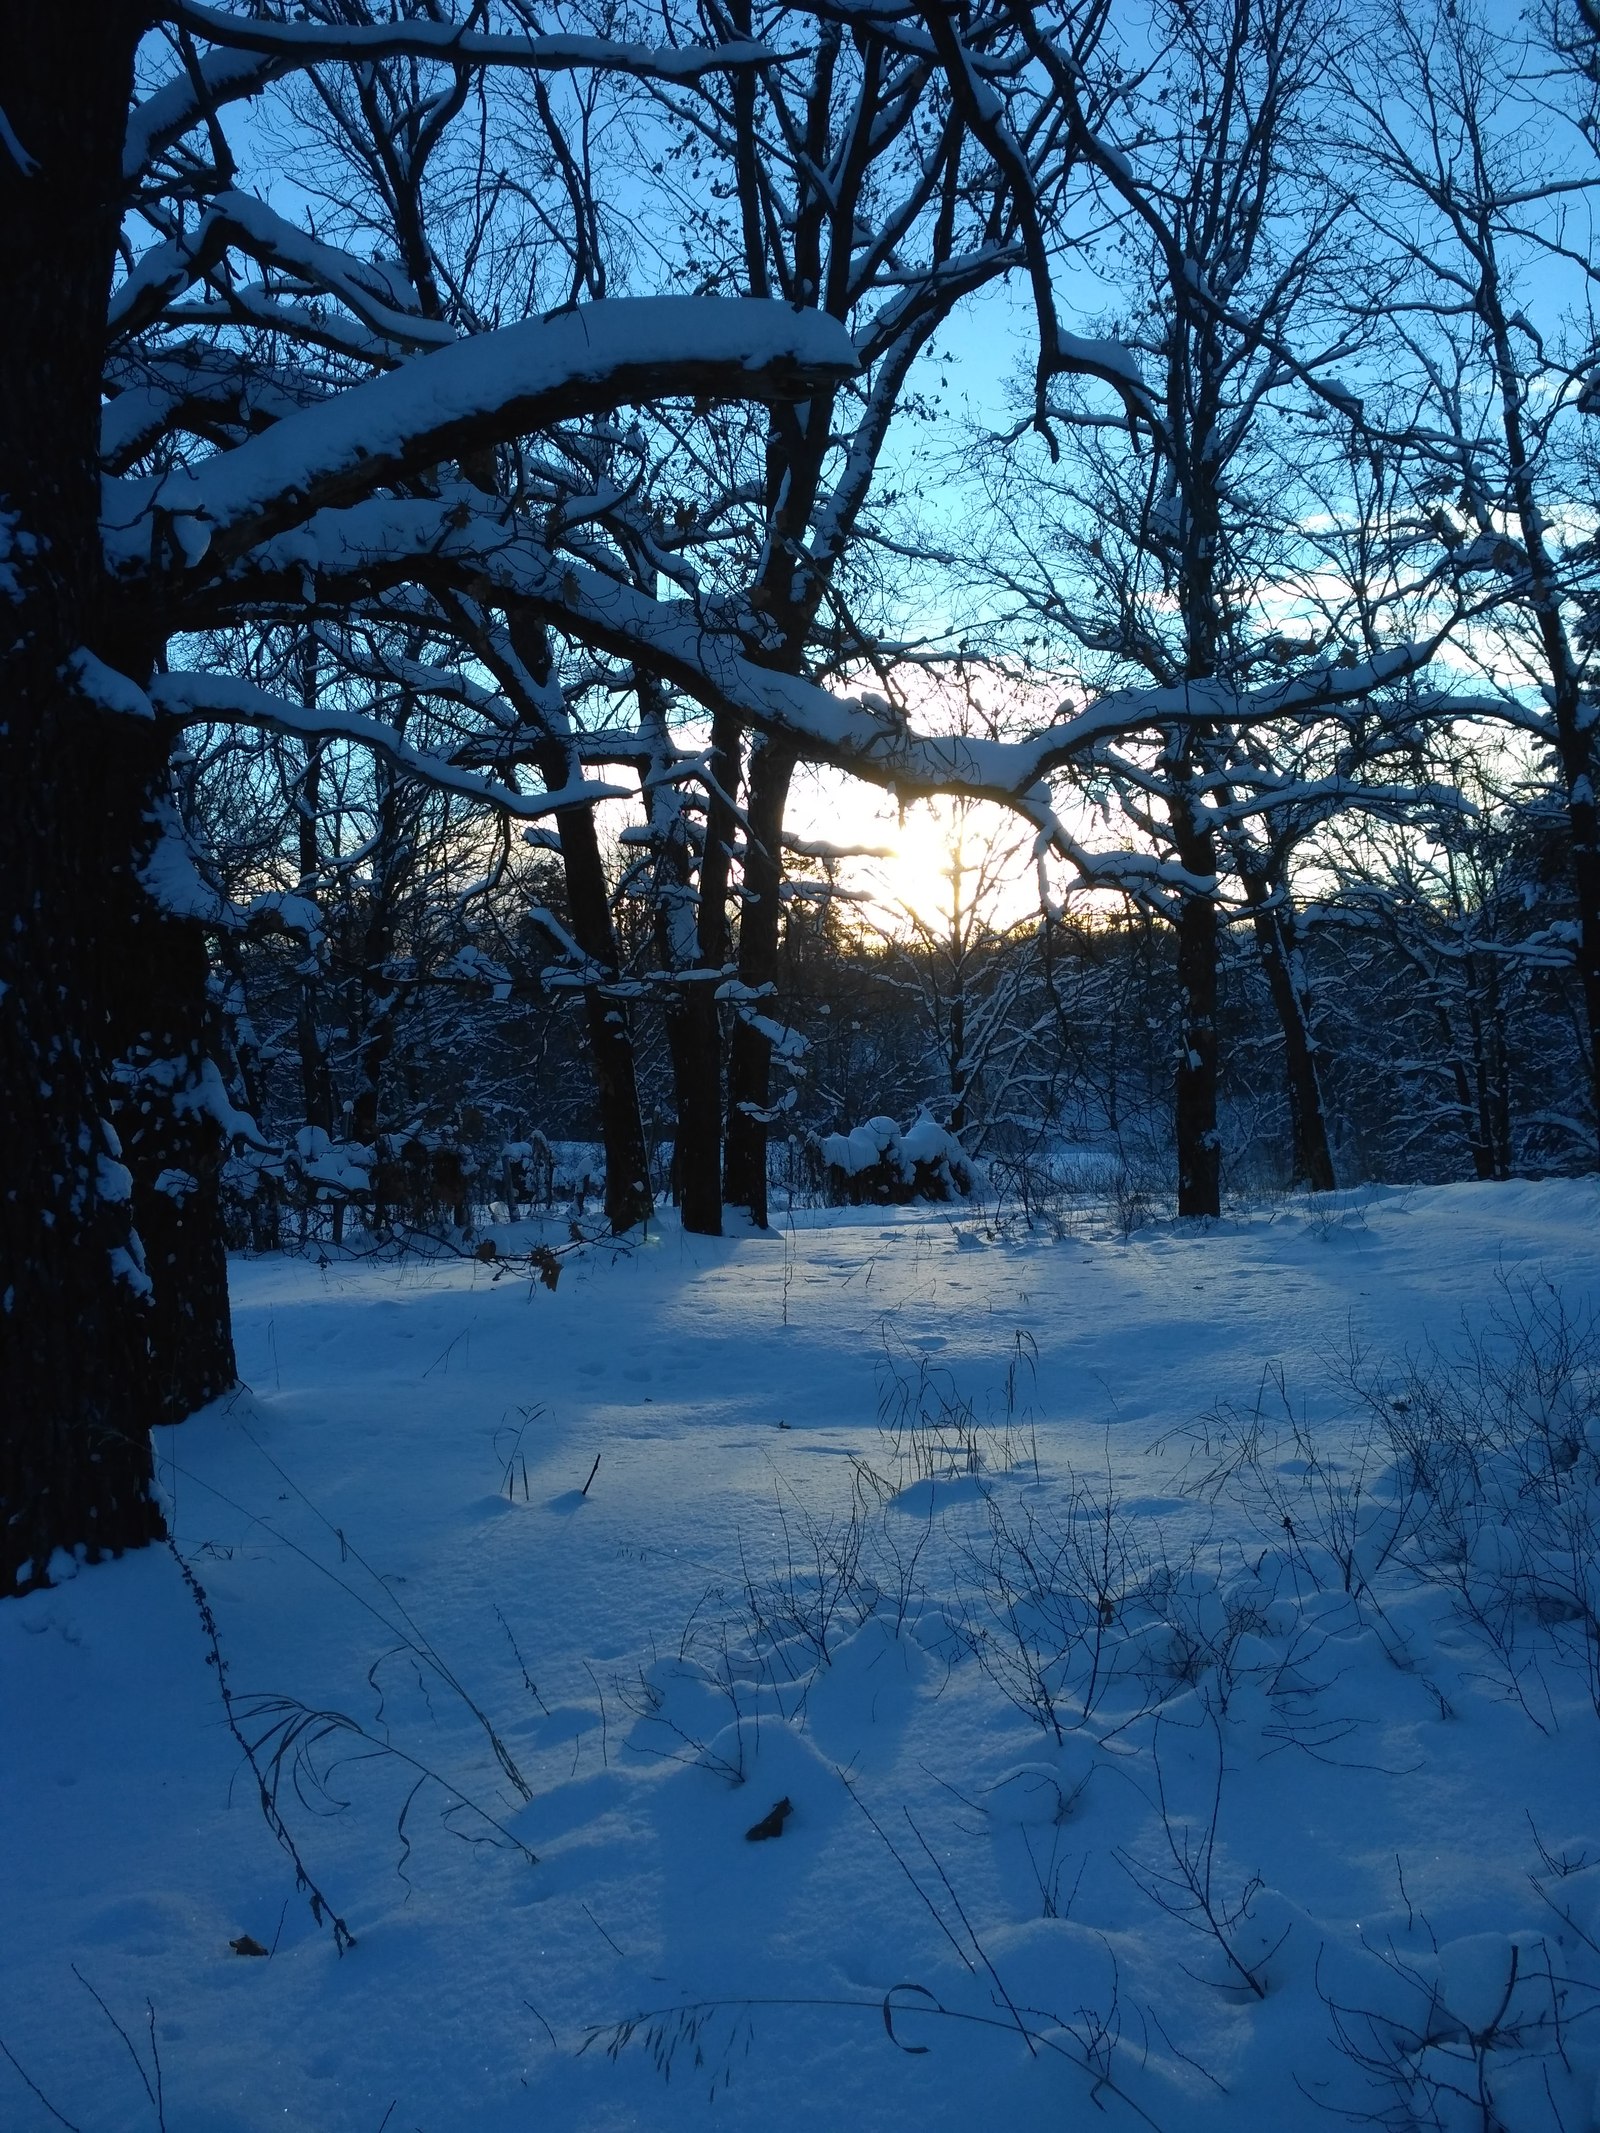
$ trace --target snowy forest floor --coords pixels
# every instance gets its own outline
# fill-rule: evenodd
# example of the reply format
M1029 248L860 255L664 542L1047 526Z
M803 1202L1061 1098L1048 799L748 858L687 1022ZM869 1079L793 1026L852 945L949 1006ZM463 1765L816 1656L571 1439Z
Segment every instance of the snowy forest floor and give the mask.
M1093 2122L1187 2133L1357 2123L1588 2133L1600 2122L1599 1346L1600 1188L1590 1181L1365 1193L1122 1236L1110 1210L1082 1212L1062 1235L993 1234L967 1209L803 1213L765 1235L687 1239L665 1220L639 1248L569 1260L556 1289L462 1259L241 1259L234 1272L242 1392L156 1440L176 1552L160 1547L0 1608L0 2124L22 2129L478 2133L627 2127L1021 2129ZM294 1853L354 1946L296 1890ZM745 1835L786 1800L774 1841Z

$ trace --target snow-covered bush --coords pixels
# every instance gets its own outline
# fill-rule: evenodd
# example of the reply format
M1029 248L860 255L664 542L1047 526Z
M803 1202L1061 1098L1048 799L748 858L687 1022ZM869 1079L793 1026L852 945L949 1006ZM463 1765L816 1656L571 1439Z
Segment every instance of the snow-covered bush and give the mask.
M478 1168L474 1155L450 1131L413 1128L408 1131L380 1136L372 1190L372 1215L375 1226L424 1231L448 1224L464 1232L472 1227L472 1183Z
M307 1125L299 1127L282 1147L247 1147L224 1166L221 1181L228 1242L236 1248L275 1249L282 1244L282 1218L285 1210L295 1215L301 1242L311 1231L331 1229L335 1239L341 1235L345 1211L352 1205L364 1208L370 1201L377 1151L361 1143L335 1141L324 1128Z
M905 1203L913 1200L942 1201L970 1195L979 1181L979 1170L956 1138L924 1111L903 1131L892 1117L876 1116L848 1132L821 1136L816 1145L822 1187L829 1204Z

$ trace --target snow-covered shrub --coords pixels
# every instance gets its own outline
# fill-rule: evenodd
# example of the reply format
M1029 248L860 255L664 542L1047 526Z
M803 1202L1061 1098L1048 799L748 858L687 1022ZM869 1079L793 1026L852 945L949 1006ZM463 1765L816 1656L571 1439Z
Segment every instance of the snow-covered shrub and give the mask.
M287 1211L296 1217L302 1243L310 1233L341 1235L346 1209L369 1204L377 1152L364 1144L335 1141L324 1128L307 1125L299 1127L280 1148L246 1147L224 1166L222 1178L224 1212L229 1244L260 1250L277 1249L282 1242L282 1215Z
M1530 1637L1549 1640L1558 1662L1577 1671L1600 1712L1600 1316L1573 1310L1547 1280L1502 1280L1503 1301L1482 1328L1469 1328L1461 1357L1409 1359L1399 1372L1356 1378L1356 1388L1382 1424L1392 1453L1389 1493L1416 1497L1420 1507L1405 1556L1413 1573L1454 1593L1458 1613L1495 1654L1515 1689L1530 1665Z
M923 1111L905 1130L888 1116L876 1116L848 1132L823 1135L816 1144L823 1188L828 1204L905 1203L913 1200L942 1201L970 1195L978 1182L978 1169L956 1138Z
M447 1224L465 1232L472 1227L471 1182L477 1170L476 1158L449 1131L416 1128L380 1137L372 1184L372 1215L375 1226L427 1231Z
M544 1133L535 1130L528 1139L507 1143L501 1150L501 1186L508 1220L517 1221L520 1208L531 1206L550 1208L555 1198L556 1156L551 1143Z

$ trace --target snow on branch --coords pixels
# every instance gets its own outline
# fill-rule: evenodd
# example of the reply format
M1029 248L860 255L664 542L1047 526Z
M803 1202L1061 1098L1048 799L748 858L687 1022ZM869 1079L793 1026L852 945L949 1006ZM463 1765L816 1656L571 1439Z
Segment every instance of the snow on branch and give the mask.
M113 338L135 332L161 314L167 304L216 266L228 249L240 250L265 268L288 275L337 298L367 327L405 349L448 345L457 337L450 324L421 316L403 272L319 241L250 194L232 188L221 191L193 231L151 247L113 294L108 310L108 329Z
M759 664L746 650L731 621L712 603L658 599L542 545L521 522L509 522L468 488L453 497L421 500L378 498L344 511L325 511L260 548L223 585L198 596L205 622L224 620L234 588L247 606L265 599L338 605L402 582L447 589L470 586L479 600L525 605L572 642L643 665L712 711L722 709L796 741L809 760L831 763L907 799L947 793L994 800L1040 822L1034 789L1051 773L1085 757L1110 737L1222 721L1241 727L1317 715L1360 703L1426 664L1438 648L1431 642L1402 645L1355 666L1318 665L1291 679L1248 691L1219 680L1111 691L1028 740L921 734L888 709Z
M662 47L581 35L528 36L478 31L448 22L418 20L365 24L244 16L194 0L169 0L162 17L216 44L274 57L302 67L325 62L369 63L394 58L434 59L448 64L510 66L546 71L601 70L666 81L688 81L710 72L765 67L779 58L770 47L752 40L735 40L719 46Z
M148 696L155 709L186 724L212 723L253 726L315 740L345 739L375 751L426 782L493 807L517 819L535 820L569 806L587 806L606 799L631 797L631 789L580 780L558 790L529 796L463 769L443 757L414 747L382 722L328 705L304 706L231 676L184 670L157 675Z
M256 95L286 70L284 60L253 51L216 50L195 61L194 71L182 70L131 109L124 137L123 176L129 183L137 182L155 157L225 103Z
M108 397L102 410L100 434L101 460L109 472L119 473L166 436L178 430L209 438L259 429L302 410L309 401L299 378L194 339L151 357L124 354L110 363L102 383Z
M189 521L179 532L183 552L196 561L208 537L222 557L233 556L319 510L506 438L643 400L694 395L760 400L807 397L856 374L857 355L845 327L829 316L767 300L652 297L603 301L463 340L320 402L192 470L175 470L156 485L122 484L126 500L110 499L109 561L125 571L149 563L161 522Z

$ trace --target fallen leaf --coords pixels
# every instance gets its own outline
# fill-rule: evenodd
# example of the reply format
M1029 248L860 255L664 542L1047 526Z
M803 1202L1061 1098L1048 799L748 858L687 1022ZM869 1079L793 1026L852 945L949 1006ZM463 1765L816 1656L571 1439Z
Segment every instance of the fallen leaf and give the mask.
M761 1841L781 1836L784 1822L793 1811L791 1802L786 1795L776 1803L768 1815L746 1831L746 1841Z

